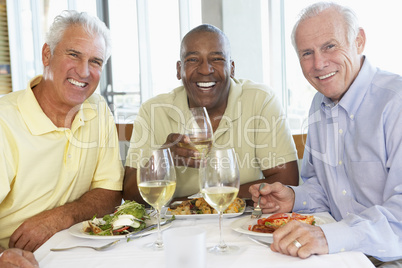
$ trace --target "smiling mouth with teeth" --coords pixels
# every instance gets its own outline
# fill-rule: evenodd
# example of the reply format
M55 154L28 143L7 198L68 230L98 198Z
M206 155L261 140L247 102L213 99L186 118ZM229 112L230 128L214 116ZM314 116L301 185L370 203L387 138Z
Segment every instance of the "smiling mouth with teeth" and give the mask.
M333 72L322 76L318 76L319 79L322 80L330 77L334 75L335 75L336 72Z
M208 89L206 88L210 88L214 86L215 86L216 82L199 82L197 83L196 83L198 87Z
M81 87L85 87L87 83L85 83L79 82L73 79L68 79L69 82L74 85Z

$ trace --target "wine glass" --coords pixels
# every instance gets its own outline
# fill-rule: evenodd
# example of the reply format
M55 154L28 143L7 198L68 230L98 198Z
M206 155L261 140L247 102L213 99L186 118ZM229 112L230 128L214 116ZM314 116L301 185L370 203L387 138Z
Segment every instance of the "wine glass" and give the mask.
M156 210L157 220L157 241L145 246L157 250L163 250L163 243L160 228L160 214L162 207L166 205L172 198L176 188L176 175L172 157L169 148L162 149L147 149L141 150L141 155L137 177L137 182L140 194L144 200Z
M184 133L188 136L190 140L190 144L178 143L178 146L182 147L196 150L199 152L200 156L194 159L199 159L203 156L207 155L210 150L212 146L213 138L213 130L211 122L207 111L205 107L195 107L193 108L189 108L189 112L184 115L185 119L184 128ZM199 192L195 194L188 197L190 198L198 198L202 197L201 193Z
M213 137L213 132L212 125L205 107L196 107L194 108L190 108L188 113L185 114L184 134L188 136L190 140L190 144L178 143L179 146L197 150L201 155L206 155L210 150L212 145Z
M236 198L239 190L240 180L239 170L234 149L212 149L207 156L208 157L202 159L200 171L200 187L202 195L208 204L210 205L218 211L219 219L219 223L220 241L218 245L208 248L207 251L215 254L230 254L239 250L239 246L228 246L224 241L222 235L222 225L223 213L227 208Z

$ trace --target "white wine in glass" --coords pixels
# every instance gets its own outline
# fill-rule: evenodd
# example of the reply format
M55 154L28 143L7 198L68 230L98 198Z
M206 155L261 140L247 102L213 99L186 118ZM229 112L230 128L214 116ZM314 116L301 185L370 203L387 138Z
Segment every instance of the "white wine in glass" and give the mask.
M190 142L189 144L179 143L179 146L191 149L195 149L203 155L208 153L211 148L213 140L213 131L211 122L205 107L197 107L193 108L190 108L188 113L185 113L184 117L185 119L183 133L189 136Z
M201 193L207 203L218 211L219 221L220 241L218 245L207 249L210 252L216 254L232 254L238 251L240 247L234 246L228 246L224 241L222 235L222 227L223 213L227 208L236 198L240 187L240 175L235 153L233 149L212 149L206 157L202 159L200 170L200 185Z
M163 243L160 228L160 214L162 207L168 203L173 197L176 187L176 175L172 157L171 154L170 149L166 148L167 149L155 149L157 150L147 149L141 150L141 155L137 177L137 182L140 194L144 200L156 210L157 214L157 224L158 226L157 239L154 243L146 246L156 250L163 250Z

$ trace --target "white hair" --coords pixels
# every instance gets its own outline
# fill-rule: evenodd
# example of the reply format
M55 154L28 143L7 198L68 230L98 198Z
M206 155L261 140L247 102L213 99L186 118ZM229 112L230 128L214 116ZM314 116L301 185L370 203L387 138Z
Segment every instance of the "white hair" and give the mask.
M85 12L78 12L74 10L64 10L60 15L56 16L47 34L45 42L49 45L52 56L53 55L55 48L62 38L66 30L71 26L75 25L79 25L84 27L88 33L92 34L96 34L104 38L105 42L105 57L104 61L104 65L111 54L111 43L110 30L106 26L98 17L92 16Z
M302 10L300 14L298 19L293 28L292 34L291 36L292 44L297 53L297 47L295 34L299 24L307 19L311 18L318 15L325 10L332 9L337 12L342 16L347 27L347 38L348 44L351 44L357 36L359 32L359 24L358 19L354 11L351 9L333 2L319 2L313 4Z

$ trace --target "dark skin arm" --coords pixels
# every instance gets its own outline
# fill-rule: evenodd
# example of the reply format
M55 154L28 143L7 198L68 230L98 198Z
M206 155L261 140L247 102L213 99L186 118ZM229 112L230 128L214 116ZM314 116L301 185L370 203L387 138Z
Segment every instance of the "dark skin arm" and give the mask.
M137 169L135 168L130 167L126 166L125 169L124 179L123 188L123 199L126 200L135 201L142 204L146 204L146 203L141 196L138 188L137 181Z
M272 183L278 181L286 185L298 185L299 177L297 161L292 161L282 165L263 171L265 178L261 180L255 181L241 185L238 195L239 198L251 198L251 195L249 191L249 187L254 184L258 183L259 184L263 182L268 183ZM124 185L123 198L126 200L134 200L140 203L146 204L142 198L139 192L137 185L136 175L137 173L135 168L127 167L126 166L124 180ZM183 200L188 199L185 197L183 198L179 198L174 200Z
M259 184L264 182L267 183L280 182L285 185L297 186L299 181L299 177L298 166L297 161L295 160L273 168L262 171L265 178L260 180L247 183L241 185L238 195L239 198L244 198L248 199L252 197L249 191L249 187L254 184L258 183Z
M120 205L122 196L120 191L114 191L98 188L89 191L83 195L77 200L59 207L50 210L44 211L28 219L14 231L10 238L9 247L12 248L18 248L33 252L49 239L52 236L56 233L69 227L79 222L90 219L95 215L99 217L113 212L116 206Z
M178 146L178 143L190 143L188 136L182 134L174 133L169 134L165 143L162 147L165 148L170 148L170 149L175 166L199 167L199 161L193 158L197 156L198 151ZM143 204L147 204L142 198L138 189L137 180L137 168L125 167L125 172L123 186L123 200L133 200L137 202Z

